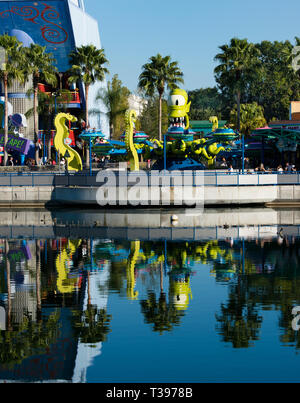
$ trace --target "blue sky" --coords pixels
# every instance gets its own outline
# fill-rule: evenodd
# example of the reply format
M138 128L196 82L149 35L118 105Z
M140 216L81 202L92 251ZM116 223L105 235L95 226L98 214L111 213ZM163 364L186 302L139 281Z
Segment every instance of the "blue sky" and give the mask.
M247 2L240 0L216 0L212 1L192 0L110 0L106 1L98 0L85 0L87 12L96 18L99 22L102 45L110 62L109 68L111 75L116 74L131 91L135 91L142 65L148 61L149 57L158 53L171 56L173 60L177 60L184 74L185 83L184 88L188 90L215 85L213 72L215 65L213 58L218 52L218 46L228 42L232 37L247 38L252 42L259 42L263 40L280 41L288 39L293 42L295 36L300 36L300 0L251 0Z

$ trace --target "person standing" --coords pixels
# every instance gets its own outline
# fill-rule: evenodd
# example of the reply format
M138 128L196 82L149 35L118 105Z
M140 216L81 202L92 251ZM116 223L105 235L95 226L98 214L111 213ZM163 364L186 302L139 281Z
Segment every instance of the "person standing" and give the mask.
M13 157L10 157L7 163L8 166L14 166Z

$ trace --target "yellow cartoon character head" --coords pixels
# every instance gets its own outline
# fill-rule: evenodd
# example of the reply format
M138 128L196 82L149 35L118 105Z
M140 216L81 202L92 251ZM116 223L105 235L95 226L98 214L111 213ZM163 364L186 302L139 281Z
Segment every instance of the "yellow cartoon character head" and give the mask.
M188 96L185 90L181 89L174 89L170 94L168 103L169 107L169 116L171 123L176 124L183 124L186 131L189 127L189 119L188 114L190 110L191 102L188 103Z

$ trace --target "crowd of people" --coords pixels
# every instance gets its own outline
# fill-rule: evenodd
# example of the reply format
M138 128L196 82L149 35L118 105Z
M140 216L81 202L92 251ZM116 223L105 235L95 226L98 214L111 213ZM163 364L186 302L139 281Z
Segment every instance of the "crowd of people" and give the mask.
M257 173L287 173L291 174L297 172L297 169L295 165L290 163L291 162L287 162L284 166L280 164L275 168L270 167L266 167L263 163L259 164L259 166L253 166L250 161L250 160L247 156L244 160L244 172L248 174ZM235 170L233 166L232 162L228 162L224 156L220 162L218 167L223 169L227 169L228 173L233 173ZM236 170L241 172L242 168L243 167L238 167Z

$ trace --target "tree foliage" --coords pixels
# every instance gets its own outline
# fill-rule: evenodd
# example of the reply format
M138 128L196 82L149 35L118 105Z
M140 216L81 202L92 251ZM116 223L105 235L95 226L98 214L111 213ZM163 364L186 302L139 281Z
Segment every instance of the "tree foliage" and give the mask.
M220 47L221 52L214 58L219 64L215 70L215 75L217 86L223 101L223 105L222 114L229 119L231 109L236 108L239 93L241 104L251 104L256 103L263 107L265 117L268 123L275 116L281 120L289 119L289 110L290 102L294 100L299 100L300 92L299 70L293 69L293 59L296 55L293 53L294 45L289 41L264 41L256 44L250 43L246 40L240 40L233 38L228 45L224 45ZM300 42L299 38L295 38L295 45L299 46Z
M212 116L218 116L219 119L222 119L223 115L223 104L221 95L217 88L213 87L214 88L202 88L191 91L188 92L189 98L191 102L190 117L191 120L208 120Z
M267 122L264 116L264 112L263 107L254 102L250 104L241 104L240 113L240 129L242 134L249 135L254 130L258 128L266 126ZM231 111L230 121L236 129L237 125L237 112L236 108Z
M5 62L0 70L0 79L3 83L4 91L5 104L4 111L4 164L5 166L8 158L8 154L6 149L6 145L8 140L8 87L12 82L14 80L18 80L19 82L24 83L25 79L24 73L22 67L23 52L22 43L18 41L16 37L10 36L5 34L0 36L0 47L4 50L5 54Z
M142 72L139 77L139 81L138 86L147 96L152 98L157 93L159 101L158 104L159 107L158 124L159 139L162 140L162 118L163 98L166 87L170 90L177 88L179 83L184 83L183 74L178 65L178 61L172 61L170 56L166 56L164 57L159 54L150 58L150 62L143 65Z
M88 127L89 117L88 109L89 101L89 92L90 86L98 81L104 81L105 76L108 72L107 65L108 61L105 56L104 49L98 49L93 45L87 45L76 48L70 55L69 59L71 66L69 73L69 82L72 83L82 82L85 88L86 104L86 124Z
M153 97L155 98L150 99L147 104L139 118L140 125L143 130L152 138L158 138L157 122L158 122L159 111L158 104L159 106L159 101L158 97ZM162 102L162 133L166 133L168 128L168 107L167 103L164 99Z
M71 67L69 70L69 77L68 81L71 83L81 82L85 90L85 119L86 127L89 127L89 91L91 86L97 82L101 82L105 80L105 75L109 72L106 66L108 62L103 49L98 49L93 45L85 45L76 48L69 56L69 60ZM90 167L89 154L89 150L86 146L86 167Z
M118 75L114 75L111 81L108 81L106 89L100 89L97 95L96 99L97 101L102 100L104 104L108 110L108 114L110 122L110 135L111 139L115 138L119 138L125 128L125 122L124 118L126 110L129 108L128 98L130 94L129 89L123 85L122 81L118 77Z
M57 84L57 79L56 74L57 70L55 66L54 67L55 60L51 54L46 52L46 48L36 44L31 44L31 46L23 49L23 68L24 74L28 79L31 75L33 82L34 108L34 132L36 147L36 162L38 165L39 153L39 149L38 134L39 130L38 107L38 85L40 81L45 82L54 86Z
M215 69L216 80L222 92L227 94L231 99L235 99L237 104L237 130L240 130L240 105L243 94L245 94L248 82L254 76L256 71L260 68L260 62L258 57L260 53L258 48L254 44L249 43L247 39L231 38L229 45L226 44L220 47L220 52L215 56L215 60L219 63Z

